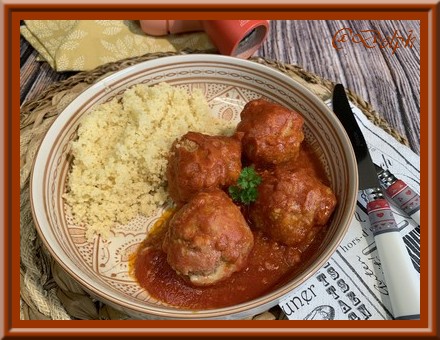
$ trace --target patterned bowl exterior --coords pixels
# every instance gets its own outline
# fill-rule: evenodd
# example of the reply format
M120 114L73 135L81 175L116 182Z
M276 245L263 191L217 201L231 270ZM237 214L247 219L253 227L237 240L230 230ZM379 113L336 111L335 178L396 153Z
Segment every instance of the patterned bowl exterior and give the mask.
M102 80L85 91L60 114L47 133L38 151L31 178L31 197L32 209L38 232L50 252L63 268L92 295L136 318L151 319L161 318L178 319L231 319L247 317L266 310L278 303L280 299L316 272L334 252L345 234L354 213L357 195L357 169L354 155L347 135L333 114L320 99L302 86L277 70L252 62L235 58L215 55L188 55L167 57L142 63L116 73ZM69 208L62 199L71 159L69 153L69 142L73 139L81 117L94 106L121 95L128 87L141 83L152 85L167 81L170 85L182 87L190 91L194 88L202 88L214 115L227 120L239 121L239 114L245 103L253 99L263 97L300 111L305 119L305 138L316 151L323 163L338 201L328 232L322 244L314 256L308 260L302 271L284 286L260 298L231 307L201 311L180 310L166 305L155 299L137 284L129 269L129 261L151 226L160 218L162 211L153 216L140 216L128 224L115 228L107 241L97 236L90 242L85 238L85 226L74 224Z

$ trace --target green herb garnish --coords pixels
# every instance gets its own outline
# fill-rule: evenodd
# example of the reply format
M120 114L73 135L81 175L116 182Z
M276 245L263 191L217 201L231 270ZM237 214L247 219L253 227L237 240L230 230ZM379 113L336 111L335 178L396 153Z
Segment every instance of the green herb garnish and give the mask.
M256 200L258 195L257 187L261 182L261 178L252 166L243 168L237 181L237 185L231 186L228 189L229 194L234 201L248 205Z

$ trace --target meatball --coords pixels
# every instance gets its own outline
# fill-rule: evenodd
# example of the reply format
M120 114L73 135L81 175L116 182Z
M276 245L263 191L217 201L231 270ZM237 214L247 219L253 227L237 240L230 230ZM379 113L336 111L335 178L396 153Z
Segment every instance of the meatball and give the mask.
M229 277L235 272L241 270L246 265L248 256L254 244L253 235L240 210L221 189L213 189L208 191L198 193L186 204L178 210L169 222L167 233L162 244L162 248L167 255L167 262L175 271L196 286L205 286L210 285Z
M304 139L303 127L304 121L303 117L295 111L286 108L278 104L262 99L258 99L247 103L241 113L241 120L237 126L237 136L241 137L242 142L243 152L250 162L261 165L279 164L283 162L294 160L297 158L301 144Z
M181 138L173 143L168 163L166 174L168 182L168 191L170 196L176 204L180 205L189 201L197 192L215 187L224 188L234 184L237 180L241 171L241 145L240 141L232 137L220 136L211 136L194 132L189 132Z
M256 201L250 208L249 217L255 227L263 231L270 237L278 242L304 249L308 247L318 232L328 221L335 208L337 201L333 191L318 179L310 174L304 169L294 171L284 168L270 172L268 171L262 173L262 182L258 188L258 197Z

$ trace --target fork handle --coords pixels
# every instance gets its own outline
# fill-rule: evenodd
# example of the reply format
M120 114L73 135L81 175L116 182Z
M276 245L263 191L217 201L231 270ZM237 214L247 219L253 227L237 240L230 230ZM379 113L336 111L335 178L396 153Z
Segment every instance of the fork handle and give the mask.
M399 179L387 188L386 189L387 194L391 197L394 202L404 211L420 226L420 196L411 188L403 181Z

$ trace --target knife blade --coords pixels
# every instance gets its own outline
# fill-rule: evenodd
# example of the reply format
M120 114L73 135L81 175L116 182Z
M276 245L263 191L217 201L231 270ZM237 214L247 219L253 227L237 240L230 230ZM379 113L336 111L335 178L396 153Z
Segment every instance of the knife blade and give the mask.
M376 164L375 165L377 174L381 185L388 195L399 208L406 213L420 226L420 197L415 190L414 190L402 180L398 178L388 169L384 169Z
M379 179L376 172L376 168L371 158L366 141L351 109L349 101L344 88L342 84L338 84L334 87L332 104L333 110L345 129L353 146L358 164L359 180L359 190L363 190L368 199L367 208L370 223L388 290L394 318L407 320L420 319L420 284L409 255L390 207L382 191Z

